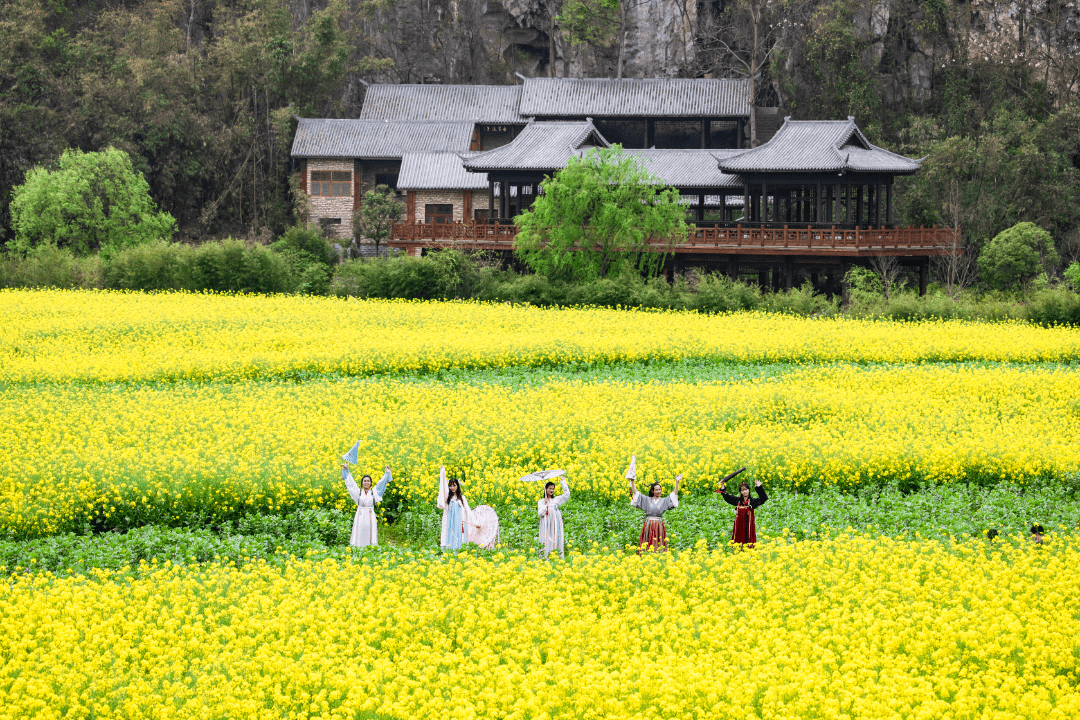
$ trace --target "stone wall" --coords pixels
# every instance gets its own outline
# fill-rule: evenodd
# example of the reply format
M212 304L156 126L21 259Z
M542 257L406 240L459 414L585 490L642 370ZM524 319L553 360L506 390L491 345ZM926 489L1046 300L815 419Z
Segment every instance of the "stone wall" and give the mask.
M425 204L453 204L453 218L455 222L472 221L472 217L464 218L463 214L464 200L464 190L417 190L415 194L415 205L412 221L419 223L425 222L426 216ZM484 190L472 191L472 211L488 209L488 192Z
M339 239L352 239L353 201L352 195L337 197L311 196L311 172L316 171L354 171L352 160L328 159L308 159L305 182L308 189L312 214L311 221L322 225L328 237ZM351 190L355 193L355 181Z

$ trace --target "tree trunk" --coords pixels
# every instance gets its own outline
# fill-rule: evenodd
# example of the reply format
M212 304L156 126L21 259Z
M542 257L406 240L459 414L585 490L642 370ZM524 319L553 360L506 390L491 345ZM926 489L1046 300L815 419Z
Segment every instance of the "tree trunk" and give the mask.
M548 74L549 78L555 77L556 50L555 39L556 15L553 7L549 7L550 20L549 31L549 63Z
M753 148L757 147L756 99L756 77L758 70L757 54L758 50L759 34L758 15L752 15L753 25L753 43L751 49L750 76L749 89L750 99L750 147Z
M619 47L617 65L617 79L621 79L623 70L624 58L624 53L627 31L626 27L627 21L627 13L626 0L620 0L619 6L620 16L619 43Z

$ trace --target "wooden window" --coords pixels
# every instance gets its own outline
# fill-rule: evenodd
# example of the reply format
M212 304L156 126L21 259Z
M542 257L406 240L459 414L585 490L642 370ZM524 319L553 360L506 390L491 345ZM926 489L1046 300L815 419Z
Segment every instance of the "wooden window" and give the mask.
M311 196L334 197L347 197L352 196L352 171L311 171Z
M425 204L425 223L453 223L453 204Z
M474 221L481 223L486 223L489 218L489 210L485 209L475 209L474 212Z

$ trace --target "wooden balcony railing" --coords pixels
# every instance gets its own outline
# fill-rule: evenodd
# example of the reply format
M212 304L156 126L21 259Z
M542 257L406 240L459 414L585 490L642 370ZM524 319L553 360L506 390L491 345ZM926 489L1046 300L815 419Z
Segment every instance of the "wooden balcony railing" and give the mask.
M849 256L894 255L945 255L954 244L958 229L937 227L873 228L822 226L749 225L698 227L686 240L671 248L676 253L775 255L826 255ZM453 247L468 249L512 250L517 231L516 226L510 224L458 223L393 223L388 244L399 248L440 247ZM656 250L666 249L664 243L656 242Z

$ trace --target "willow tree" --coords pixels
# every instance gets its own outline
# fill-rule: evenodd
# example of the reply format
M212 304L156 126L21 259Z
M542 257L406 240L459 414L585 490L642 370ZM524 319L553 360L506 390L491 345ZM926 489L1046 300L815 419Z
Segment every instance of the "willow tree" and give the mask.
M600 278L632 268L646 275L656 275L662 270L666 256L689 232L679 194L641 167L640 159L616 146L610 149L593 149L581 156L571 157L567 166L542 183L542 191L530 210L514 218L519 230L514 251L533 271L552 277L580 280Z

